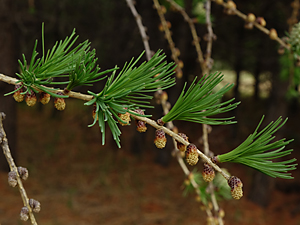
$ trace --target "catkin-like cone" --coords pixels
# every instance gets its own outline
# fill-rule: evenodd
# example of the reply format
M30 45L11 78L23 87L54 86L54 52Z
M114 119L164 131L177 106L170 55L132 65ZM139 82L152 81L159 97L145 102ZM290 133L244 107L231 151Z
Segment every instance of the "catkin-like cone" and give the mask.
M15 86L15 90L20 89L13 94L13 98L16 100L14 101L21 102L24 100L25 96L24 94L20 94L23 92L23 88L19 88L23 85L19 84L16 84Z
M154 143L156 146L156 147L161 149L165 147L167 139L166 140L165 132L161 129L157 129L159 130L156 130Z
M204 181L209 182L213 181L213 180L215 176L215 172L214 170L209 164L205 163L204 164L204 168L202 174Z
M121 114L119 113L118 115L122 121L123 119L123 121L127 123L124 123L121 121L118 122L123 126L127 126L128 124L129 126L130 120L131 122L130 113L126 112L125 114Z
M187 146L186 153L186 160L188 164L194 166L192 165L196 165L199 159L198 158L197 148L194 144L190 144Z
M183 143L176 141L177 145L177 147L181 152L185 152L187 147ZM178 135L182 137L185 141L188 141L188 137L183 133L178 133Z
M232 176L228 181L228 183L231 188L231 194L234 199L240 199L243 195L243 189L242 191L243 184L240 179L234 176Z
M44 105L48 103L49 103L50 99L50 94L44 92L40 92L40 96L39 101Z
M56 97L54 101L54 105L57 110L61 111L65 109L66 105L64 98L60 98ZM64 95L60 92L56 94L61 95L63 96Z
M27 105L30 106L30 107L35 105L37 101L37 99L36 95L34 91L28 90L28 92L27 92L25 100Z

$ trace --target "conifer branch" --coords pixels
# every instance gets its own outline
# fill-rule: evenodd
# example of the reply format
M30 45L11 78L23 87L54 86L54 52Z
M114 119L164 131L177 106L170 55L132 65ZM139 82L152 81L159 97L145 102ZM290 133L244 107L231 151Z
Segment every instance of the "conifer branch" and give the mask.
M26 206L28 211L25 214L28 212L29 217L31 221L31 224L36 225L37 225L37 223L31 207L29 201L29 197L28 199L27 194L22 182L18 169L15 163L8 144L8 139L7 139L3 124L3 120L4 120L6 115L2 112L0 112L0 144L3 150L3 153L9 165L10 169L10 170L14 175L13 179L16 183L11 186L15 186L18 185L18 188L25 208ZM25 215L25 220L26 218L28 219L27 215Z

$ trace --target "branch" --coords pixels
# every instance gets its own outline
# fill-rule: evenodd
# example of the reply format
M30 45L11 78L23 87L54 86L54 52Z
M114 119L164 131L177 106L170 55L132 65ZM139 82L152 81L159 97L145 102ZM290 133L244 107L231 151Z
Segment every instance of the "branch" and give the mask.
M258 29L264 33L268 35L270 35L270 30L269 30L260 24L256 21L252 24ZM235 8L231 8L231 9L234 13L236 15L246 21L247 21L247 15L243 13L237 9ZM284 47L288 50L291 50L291 47L280 38L278 37L274 38L271 38L276 41L277 41L280 45ZM224 3L216 3L222 5L226 10L227 6L227 3L226 3L222 2ZM217 0L213 0L211 1L217 2Z
M202 73L204 76L206 70L205 65L205 63L203 55L199 42L200 42L200 38L198 35L193 21L188 15L182 7L172 0L167 0L173 7L181 13L187 23L188 23L192 34L193 42L195 46L198 58L197 56L197 58L201 67Z
M131 11L134 16L138 27L141 35L142 37L143 42L146 53L147 62L148 61L149 61L153 55L153 54L150 48L149 41L148 43L149 38L146 33L146 30L142 23L142 21L141 16L140 16L135 8L133 0L126 0L127 3Z
M162 8L158 1L159 0L153 0L155 8L156 8L162 24L164 32L165 32L165 36L169 44L171 50L172 56L177 66L176 71L177 78L181 78L182 76L182 71L180 67L180 61L177 56L178 52L175 47L175 45L172 39L170 30L169 30L166 19L165 20L164 14L162 10Z
M188 141L186 141L181 137L180 136L169 129L163 126L158 125L155 121L148 118L135 115L133 115L137 113L130 111L129 112L133 118L143 121L155 128L158 129L162 129L165 133L174 138L178 141L182 143L187 146L190 144ZM219 166L213 163L209 157L208 157L198 149L197 150L197 151L199 155L203 160L205 162L212 166L215 170L221 173L223 177L227 180L229 180L230 176L223 171ZM91 95L83 94L76 92L71 91L68 93L64 93L70 97L87 101L91 100L94 97ZM0 74L0 81L1 81L14 85L16 84L18 80L2 74ZM63 92L63 90L57 90L57 89L54 91L59 92ZM35 89L39 91L37 88Z
M16 179L20 193L21 197L23 201L24 206L27 207L29 216L32 224L35 225L37 225L33 212L28 199L27 194L21 180L20 175L18 171L18 169L14 162L14 160L11 154L6 136L3 125L3 121L5 118L5 114L2 112L0 112L0 143L3 150L3 152L9 165L10 169L11 172L15 172L13 173L16 174L15 180Z

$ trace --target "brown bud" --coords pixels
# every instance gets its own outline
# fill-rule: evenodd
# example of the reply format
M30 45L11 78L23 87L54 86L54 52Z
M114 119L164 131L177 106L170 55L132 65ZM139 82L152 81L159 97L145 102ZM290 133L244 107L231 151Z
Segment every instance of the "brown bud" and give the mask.
M179 68L183 68L184 66L184 64L182 60L179 60L178 62L178 66Z
M30 106L30 107L35 105L37 101L37 98L35 92L29 89L26 95L26 96L25 100L27 105Z
M21 167L19 167L17 168L20 178L24 180L28 180L27 179L29 175L27 168Z
M254 14L253 13L249 13L247 16L247 22L253 23L254 21L255 23L256 18Z
M204 181L209 182L213 181L213 180L215 176L215 172L214 170L209 164L205 163L204 164L204 168L202 174Z
M215 2L220 5L224 4L223 3L223 0L216 0Z
M157 120L157 124L161 126L163 126L165 124L163 120L161 119L163 118L161 118Z
M119 113L118 115L119 117L122 121L119 120L119 122L122 126L129 125L130 121L131 121L130 114L129 112L124 113L126 114L121 114ZM125 121L127 123L124 123ZM122 122L123 120L124 122Z
M20 88L23 86L20 84L16 84L15 86L15 90L19 89L18 91L14 92L13 97L15 100L15 101L20 102L22 102L24 100L25 96L24 94L20 94L23 92L23 88Z
M192 165L196 165L199 159L198 160L198 155L197 148L194 144L190 144L187 146L186 153L186 160L188 164L194 166Z
M43 105L47 104L50 100L50 94L43 92L38 93L41 94L38 96L40 96L39 100Z
M266 26L266 22L264 18L262 17L257 17L256 20L256 22L260 25L264 27Z
M232 176L228 181L228 183L231 189L231 194L234 199L240 199L243 195L243 189L242 191L243 184L240 179L234 176Z
M136 120L137 131L140 132L146 132L147 129L146 124L144 121ZM133 111L141 115L144 115L144 111L140 109L137 109Z
M167 10L165 6L161 6L160 8L162 13L164 14L168 11Z
M15 187L17 184L17 175L15 171L10 171L8 174L8 182L10 186Z
M165 147L167 139L166 140L165 132L161 129L157 129L159 130L156 130L155 134L155 138L154 143L156 146L156 147L161 149Z
M40 212L41 208L41 206L40 202L34 199L29 199L29 204L33 211L37 213Z
M27 221L29 217L29 209L25 206L23 207L22 208L20 214L20 219L24 221Z
M54 101L54 105L56 109L61 111L65 109L66 105L64 98L62 98L56 97ZM63 93L59 92L56 94L63 96Z
M186 145L183 144L183 143L176 141L177 145L177 147L181 152L185 152L186 150ZM183 133L178 133L178 135L184 139L186 141L188 141L188 137Z
M236 9L236 5L232 0L228 0L230 1L227 1L226 8L232 9Z
M166 101L168 100L168 95L166 91L162 91L161 94L161 100Z
M144 132L148 131L147 130L146 123L144 121L136 120L137 131L141 133Z
M219 159L218 156L213 156L211 159L212 162L216 164L219 163Z
M273 27L271 30L270 28L269 35L270 39L275 40L279 37L278 36L277 32Z
M96 103L93 104L93 107L92 116L94 120L96 116L97 116L96 120L98 120L98 116L96 115L96 110L97 108Z

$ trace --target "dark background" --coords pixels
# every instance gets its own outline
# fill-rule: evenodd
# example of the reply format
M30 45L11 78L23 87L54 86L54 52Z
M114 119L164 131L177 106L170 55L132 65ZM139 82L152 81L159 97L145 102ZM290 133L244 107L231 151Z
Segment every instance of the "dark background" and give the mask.
M159 151L152 145L153 131L150 127L146 134L136 134L134 127L122 128L123 134L121 138L122 149L118 150L114 142L108 137L106 146L102 148L98 128L89 128L91 108L83 107L79 100L68 100L66 112L58 112L51 106L44 107L39 104L30 109L23 104L18 104L10 97L3 97L4 93L11 91L13 87L2 82L0 86L0 110L7 114L5 126L11 148L17 162L32 170L33 191L28 190L31 194L45 198L42 207L47 204L53 215L40 214L43 224L73 224L72 214L79 224L99 224L102 220L106 225L115 223L105 218L121 218L114 224L184 224L191 222L183 216L172 220L169 215L177 211L176 207L193 208L189 213L197 215L198 204L181 198L180 182L184 180L183 174L170 154L172 150L171 139L165 150ZM298 97L287 99L288 80L280 80L281 67L279 61L278 44L257 29L249 30L244 29L244 21L237 17L224 14L222 7L212 3L213 29L218 39L213 43L212 56L215 62L212 72L224 70L234 76L235 88L226 98L233 97L243 102L236 110L227 115L235 115L238 124L224 127L214 127L210 140L211 149L216 154L223 153L235 147L252 132L262 115L266 115L266 123L281 116L290 118L288 122L279 132L278 136L296 139L289 147L296 149L291 157L299 157L299 104ZM0 0L0 73L12 76L18 71L17 60L21 58L23 53L30 58L35 39L41 40L41 23L45 24L46 49L51 48L56 41L64 39L75 27L80 41L90 39L92 47L96 49L99 64L102 69L108 69L117 65L121 67L133 57L137 57L144 49L136 23L125 1L84 0L62 0L18 1ZM233 212L224 218L231 224L270 224L273 218L273 224L299 224L299 177L296 170L294 181L277 180L269 178L243 166L225 165L229 170L238 170L245 185L245 201L230 203L222 203L226 212ZM194 76L198 76L202 73L196 61L196 54L188 26L179 13L170 9L165 16L172 25L171 29L176 47L180 49L181 54L179 58L184 62L183 77L177 80L177 85L167 91L172 105L175 101L185 81L190 82ZM281 38L289 28L287 21L292 12L291 1L239 1L235 2L242 12L263 16L267 22L267 28L275 28ZM158 27L160 22L152 1L136 1L136 8L141 15L149 37L150 46L153 51L163 49L171 62L169 45ZM17 192L13 192L7 187L5 180L6 173L3 171L0 194L8 196L0 207L0 224L16 224L21 202ZM195 144L202 134L200 125L177 122L179 130L185 132ZM240 79L242 71L247 71L254 79L254 94L246 96L239 86L243 83ZM266 98L260 98L259 82L262 74L268 74L267 79L271 84L271 90ZM115 197L122 210L112 208L100 218L96 216L97 208L103 200L109 209L114 203ZM137 197L150 201L146 203L133 203L134 209L126 211L128 207L125 203ZM249 218L267 213L272 215L270 220L263 218L259 223L252 222ZM143 180L150 176L162 192L146 189L152 185ZM207 33L205 24L196 24L198 34L201 38ZM156 104L156 110L149 111L155 120L161 116L161 107ZM188 14L192 15L193 1L186 0L185 4ZM5 171L8 167L4 157L0 155L0 167ZM284 215L286 220L291 219L290 223L280 222L275 215ZM81 205L95 212L87 215L83 213ZM91 181L94 173L102 175L96 183ZM133 216L122 221L122 217L131 213L141 215L137 217ZM92 90L99 91L103 84L93 85ZM203 213L195 217L195 222L206 217ZM55 205L59 208L65 206L65 211L54 211ZM207 43L202 39L200 43L204 51ZM136 169L142 169L135 181ZM163 177L152 177L154 171ZM132 192L132 186L137 187L138 193ZM101 188L101 195L96 195L97 188ZM174 198L166 196L166 192L171 192ZM64 204L58 204L59 198L63 198ZM176 186L176 191L172 192L172 185ZM146 168L140 168L140 161ZM82 204L91 200L92 204ZM173 174L175 181L168 175ZM160 186L165 182L168 187ZM123 200L123 193L128 199ZM87 89L76 89L83 92ZM74 177L81 177L79 181ZM49 173L50 177L43 175ZM114 209L118 215L113 214Z

